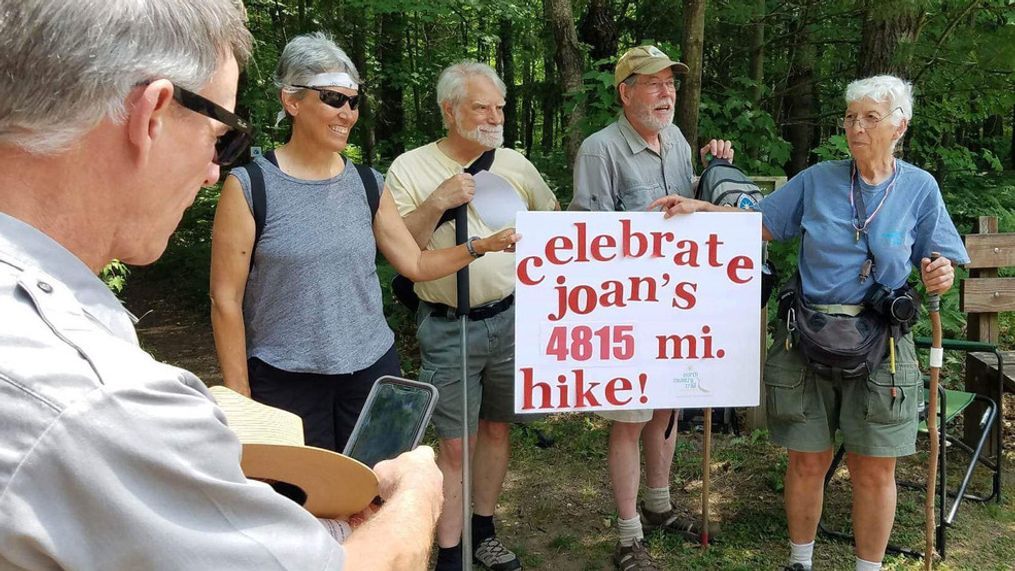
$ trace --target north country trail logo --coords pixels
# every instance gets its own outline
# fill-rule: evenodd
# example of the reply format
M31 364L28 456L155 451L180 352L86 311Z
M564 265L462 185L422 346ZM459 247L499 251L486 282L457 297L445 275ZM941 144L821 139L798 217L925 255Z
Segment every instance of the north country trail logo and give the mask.
M688 366L683 372L672 378L673 383L675 388L683 392L697 392L706 393L711 392L704 387L701 382L702 380L698 372L693 366Z

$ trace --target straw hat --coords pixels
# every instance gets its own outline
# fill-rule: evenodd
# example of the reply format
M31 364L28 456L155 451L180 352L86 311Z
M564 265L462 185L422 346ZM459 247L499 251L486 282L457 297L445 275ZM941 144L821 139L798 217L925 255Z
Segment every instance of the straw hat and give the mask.
M323 518L346 518L365 509L378 494L378 478L367 466L351 458L327 450L304 445L302 421L297 415L258 403L223 386L217 386L209 389L227 418L230 427L243 445L241 467L248 478L267 481L279 490L296 486L295 494L284 494L298 501L305 494L306 500L301 504L315 516Z

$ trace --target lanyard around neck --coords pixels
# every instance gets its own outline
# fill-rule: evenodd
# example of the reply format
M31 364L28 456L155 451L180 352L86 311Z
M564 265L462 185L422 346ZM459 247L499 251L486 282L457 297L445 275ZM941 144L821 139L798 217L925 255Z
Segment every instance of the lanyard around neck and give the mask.
M861 233L866 234L869 227L872 222L880 212L896 182L898 177L898 172L896 163L893 159L893 171L891 180L886 189L884 195L875 210L870 216L866 216L866 209L861 190L856 183L856 178L858 175L858 168L854 160L851 166L850 191L850 202L853 214L852 224L856 233L856 239L858 242Z

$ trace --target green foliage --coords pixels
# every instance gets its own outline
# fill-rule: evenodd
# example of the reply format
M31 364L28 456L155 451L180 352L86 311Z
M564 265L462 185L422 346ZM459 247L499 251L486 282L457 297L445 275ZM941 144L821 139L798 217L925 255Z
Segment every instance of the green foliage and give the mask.
M101 272L99 277L114 294L120 294L126 284L126 279L130 272L129 268L124 264L118 260L112 260Z
M702 95L699 120L699 139L719 138L734 141L735 161L740 168L752 175L784 175L782 164L788 160L791 148L789 143L781 137L776 121L768 112L755 108L748 92L752 87L750 81L737 79L731 88L715 93L706 90Z

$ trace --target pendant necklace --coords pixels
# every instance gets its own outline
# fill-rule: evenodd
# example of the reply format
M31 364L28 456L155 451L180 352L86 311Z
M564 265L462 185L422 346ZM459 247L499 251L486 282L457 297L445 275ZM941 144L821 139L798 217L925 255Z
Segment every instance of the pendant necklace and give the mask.
M892 178L885 191L885 193L874 212L869 216L863 219L866 215L866 209L863 201L862 192L856 185L856 179L859 170L854 160L851 170L850 189L850 202L853 213L853 217L852 224L855 231L855 241L859 241L861 233L866 234L871 223L879 213L886 201L897 180L898 172L895 160L893 158L893 169ZM859 202L859 209L856 207Z

